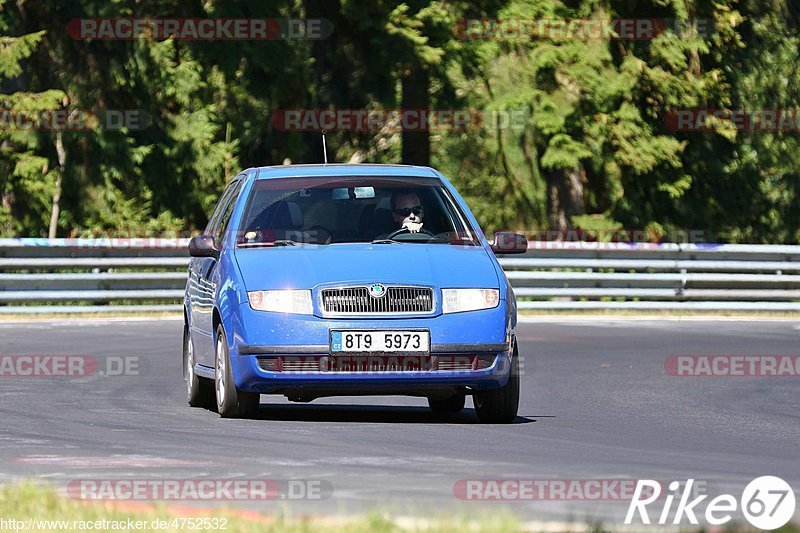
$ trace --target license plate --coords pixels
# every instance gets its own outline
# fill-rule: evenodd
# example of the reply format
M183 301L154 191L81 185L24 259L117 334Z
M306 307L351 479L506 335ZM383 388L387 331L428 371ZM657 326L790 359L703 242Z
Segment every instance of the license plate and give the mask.
M428 331L388 330L373 330L363 331L331 331L331 352L388 353L394 353L398 352L429 353L430 349L430 335Z

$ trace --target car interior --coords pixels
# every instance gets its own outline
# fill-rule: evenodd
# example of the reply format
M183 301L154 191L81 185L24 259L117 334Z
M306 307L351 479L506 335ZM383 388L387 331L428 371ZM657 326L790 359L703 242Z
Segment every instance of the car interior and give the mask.
M391 195L398 188L348 187L312 187L314 188L278 190L266 188L254 192L244 217L239 243L268 243L278 241L290 241L308 244L325 244L355 242L368 242L386 237L401 228L393 218L391 208ZM434 235L453 234L460 226L446 206L435 187L419 187L412 190L418 195L424 210L423 227L430 240Z

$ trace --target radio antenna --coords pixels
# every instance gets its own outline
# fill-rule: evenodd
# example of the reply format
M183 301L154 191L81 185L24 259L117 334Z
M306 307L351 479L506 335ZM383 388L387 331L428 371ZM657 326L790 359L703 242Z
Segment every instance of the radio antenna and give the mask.
M324 164L328 163L327 151L326 142L326 138L325 133L322 133L323 154L324 156Z

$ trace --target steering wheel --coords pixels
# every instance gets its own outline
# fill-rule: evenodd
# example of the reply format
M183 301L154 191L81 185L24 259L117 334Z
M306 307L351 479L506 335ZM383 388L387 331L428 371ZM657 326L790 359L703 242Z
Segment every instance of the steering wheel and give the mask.
M333 234L330 230L325 227L321 225L317 224L309 228L309 232L314 232L310 235L317 238L311 240L316 244L330 244Z
M386 238L391 240L397 236L406 233L412 233L407 227L404 226L399 229L389 234ZM423 233L435 239L435 235L426 229L421 229L418 233Z

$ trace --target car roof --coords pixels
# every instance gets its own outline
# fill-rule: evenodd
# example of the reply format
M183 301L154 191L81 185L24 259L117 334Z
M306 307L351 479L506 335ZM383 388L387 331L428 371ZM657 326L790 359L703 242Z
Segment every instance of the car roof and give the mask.
M257 180L290 177L313 177L318 176L322 177L337 176L374 176L417 177L438 177L437 173L429 167L405 165L379 164L300 164L296 165L288 165L257 167Z

